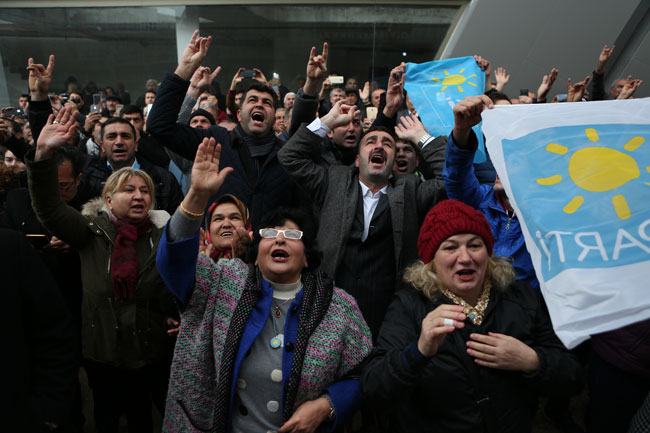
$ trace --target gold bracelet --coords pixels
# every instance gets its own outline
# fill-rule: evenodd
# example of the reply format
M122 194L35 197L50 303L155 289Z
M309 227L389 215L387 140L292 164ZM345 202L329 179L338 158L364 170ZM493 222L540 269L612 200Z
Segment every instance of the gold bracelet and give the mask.
M191 217L198 219L203 217L205 211L204 211L200 213L196 213L188 211L183 205L182 201L179 205L179 209L184 213Z

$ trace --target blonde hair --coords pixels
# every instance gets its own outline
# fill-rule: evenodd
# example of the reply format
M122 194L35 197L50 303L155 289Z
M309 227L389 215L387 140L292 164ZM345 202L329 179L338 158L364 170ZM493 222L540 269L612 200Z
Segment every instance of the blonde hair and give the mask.
M429 299L433 301L440 295L442 286L440 279L435 272L433 260L428 263L419 260L405 270L403 280L408 283L412 284L416 289L420 291ZM485 278L490 280L493 288L503 290L516 280L514 270L508 259L501 257L493 257L488 257L487 270Z
M114 193L122 191L125 185L131 177L136 176L142 178L145 182L149 190L149 194L151 198L151 209L155 208L155 202L154 185L150 176L144 171L130 167L124 167L113 173L108 178L102 192L102 197L105 202L107 197L111 197Z

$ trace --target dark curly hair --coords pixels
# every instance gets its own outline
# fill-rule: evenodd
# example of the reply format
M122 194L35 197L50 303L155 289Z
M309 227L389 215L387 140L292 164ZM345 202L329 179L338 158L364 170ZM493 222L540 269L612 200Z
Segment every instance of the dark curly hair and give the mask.
M302 241L304 245L309 270L313 271L319 268L321 262L322 254L317 245L316 237L318 228L312 213L303 207L278 207L264 216L259 224L258 228L265 228L283 226L287 220L294 222L303 233ZM261 240L259 230L255 229L253 241L248 246L245 258L247 263L254 263L258 255L259 244Z

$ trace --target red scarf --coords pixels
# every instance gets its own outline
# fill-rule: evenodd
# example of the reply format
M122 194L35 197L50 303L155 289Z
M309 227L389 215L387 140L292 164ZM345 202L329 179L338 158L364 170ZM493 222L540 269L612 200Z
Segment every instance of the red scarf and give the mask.
M111 264L110 275L114 290L114 299L121 301L135 299L135 288L137 276L138 259L135 244L137 238L141 235L149 232L151 228L151 223L148 215L143 221L136 224L132 224L128 222L111 215L111 219L117 231L117 235L115 239L111 259Z

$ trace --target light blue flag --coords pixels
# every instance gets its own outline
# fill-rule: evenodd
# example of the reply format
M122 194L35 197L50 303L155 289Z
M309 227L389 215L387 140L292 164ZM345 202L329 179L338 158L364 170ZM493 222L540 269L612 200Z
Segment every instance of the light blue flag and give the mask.
M650 317L650 295L648 283L650 279L650 100L637 100L503 106L483 112L484 129L491 158L518 217L557 335L570 349L591 335L621 327Z
M476 96L484 93L485 87L485 74L479 67L473 57L461 57L418 64L414 63L407 63L406 72L405 88L427 131L433 136L448 135L454 127L453 106L467 96ZM479 144L474 161L480 163L486 160L484 143L480 123L473 128L477 136Z

